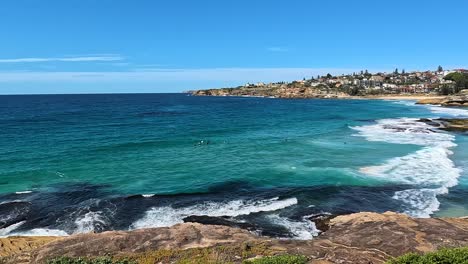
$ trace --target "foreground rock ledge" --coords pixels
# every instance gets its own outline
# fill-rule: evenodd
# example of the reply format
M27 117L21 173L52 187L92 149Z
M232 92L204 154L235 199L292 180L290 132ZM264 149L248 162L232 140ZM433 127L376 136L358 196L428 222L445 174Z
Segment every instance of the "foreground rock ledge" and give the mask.
M468 246L468 218L443 218L415 219L402 214L388 212L383 214L373 213L361 213L339 216L329 221L329 230L315 239L307 241L280 240L255 236L247 231L231 227L203 225L194 223L186 223L167 228L148 229L125 232L106 232L98 234L87 234L71 236L66 238L58 238L54 241L33 249L29 249L10 256L5 259L6 263L43 263L48 259L59 256L86 256L91 257L107 255L128 255L144 252L164 249L183 250L199 247L211 247L219 245L244 245L260 243L272 253L286 253L306 255L311 259L310 263L382 263L394 256L398 256L408 252L429 252L444 247L455 247ZM5 251L4 240L0 251ZM239 258L237 262L243 261Z

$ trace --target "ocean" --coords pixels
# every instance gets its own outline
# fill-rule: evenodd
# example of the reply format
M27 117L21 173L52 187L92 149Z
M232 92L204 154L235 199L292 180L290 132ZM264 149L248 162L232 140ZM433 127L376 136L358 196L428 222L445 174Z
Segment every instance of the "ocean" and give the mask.
M288 99L234 97L197 97L184 94L105 94L99 95L44 95L0 96L0 236L21 235L68 235L78 233L171 226L180 223L189 216L210 216L241 225L246 225L259 234L282 238L309 239L320 233L309 217L320 214L342 214L364 211L380 212L393 211L405 213L415 217L450 216L468 215L468 134L443 132L417 120L421 118L450 117L468 117L468 110L418 105L411 101Z

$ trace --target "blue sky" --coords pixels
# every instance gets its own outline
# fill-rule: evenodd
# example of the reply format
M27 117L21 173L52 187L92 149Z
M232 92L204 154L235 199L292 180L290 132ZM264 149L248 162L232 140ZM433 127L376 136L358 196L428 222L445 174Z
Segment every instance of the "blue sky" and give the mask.
M344 73L367 69L371 71L390 71L397 67L408 70L423 69L435 69L439 64L447 68L468 68L468 15L468 0L437 1L429 0L402 1L338 0L317 1L303 0L278 1L274 0L248 0L226 1L202 0L140 1L106 0L3 0L0 5L0 94L53 93L165 92L175 92L192 89L239 85L247 82L291 80L328 73Z

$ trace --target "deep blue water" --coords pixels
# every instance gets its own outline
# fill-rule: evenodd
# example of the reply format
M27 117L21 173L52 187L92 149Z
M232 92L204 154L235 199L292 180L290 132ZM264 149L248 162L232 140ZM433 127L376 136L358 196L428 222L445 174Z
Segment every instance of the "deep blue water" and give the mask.
M59 234L118 229L122 230L173 225L192 215L223 217L231 222L247 222L266 235L308 238L317 233L312 222L306 217L320 213L338 214L361 211L397 211L420 217L436 215L467 215L468 182L467 178L468 159L466 134L452 134L440 131L416 120L423 117L468 117L468 110L415 105L411 102L368 100L298 100L233 97L194 97L183 94L123 94L119 95L62 95L0 96L0 235L23 234Z

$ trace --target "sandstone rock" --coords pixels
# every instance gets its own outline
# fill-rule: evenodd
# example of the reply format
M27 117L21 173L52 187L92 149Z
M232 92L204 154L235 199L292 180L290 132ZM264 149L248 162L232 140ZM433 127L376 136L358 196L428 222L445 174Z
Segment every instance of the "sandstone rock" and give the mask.
M73 257L82 256L88 257L127 253L131 253L144 252L149 250L164 249L187 249L197 247L210 247L218 244L235 243L241 243L247 241L257 239L254 235L245 230L220 226L204 225L193 223L188 224L181 224L168 228L143 229L127 232L121 231L105 232L97 234L84 234L72 236L52 243L34 252L32 259L32 263L39 263L51 257L64 256L69 256Z
M417 104L429 104L436 105L449 106L460 107L464 107L468 106L468 96L465 94L458 94L460 95L448 96L444 98L432 98L422 99L417 102Z
M444 98L424 98L426 99L422 99L418 100L416 104L425 104L438 105L442 104L442 103L444 100Z
M30 263L32 250L42 246L53 241L61 239L58 237L9 237L7 238L0 238L0 263L11 263L13 264Z
M383 263L390 258L409 252L429 252L440 248L468 246L468 218L444 218L416 219L403 214L387 212L382 214L374 213L361 213L338 216L329 221L329 229L317 238L308 241L286 240L280 240L256 236L245 230L221 226L186 223L167 228L148 229L125 232L106 232L98 234L77 235L55 241L31 251L27 255L21 254L11 257L8 263L25 263L29 260L33 263L41 263L47 259L58 256L86 256L121 255L165 249L182 250L191 250L198 247L211 247L225 245L223 249L215 254L217 258L223 258L222 254L233 254L226 249L228 245L242 245L249 248L260 244L263 250L255 255L290 253L305 255L314 263ZM241 259L235 257L240 254L226 256L235 263L242 263ZM248 258L256 256L251 254Z

